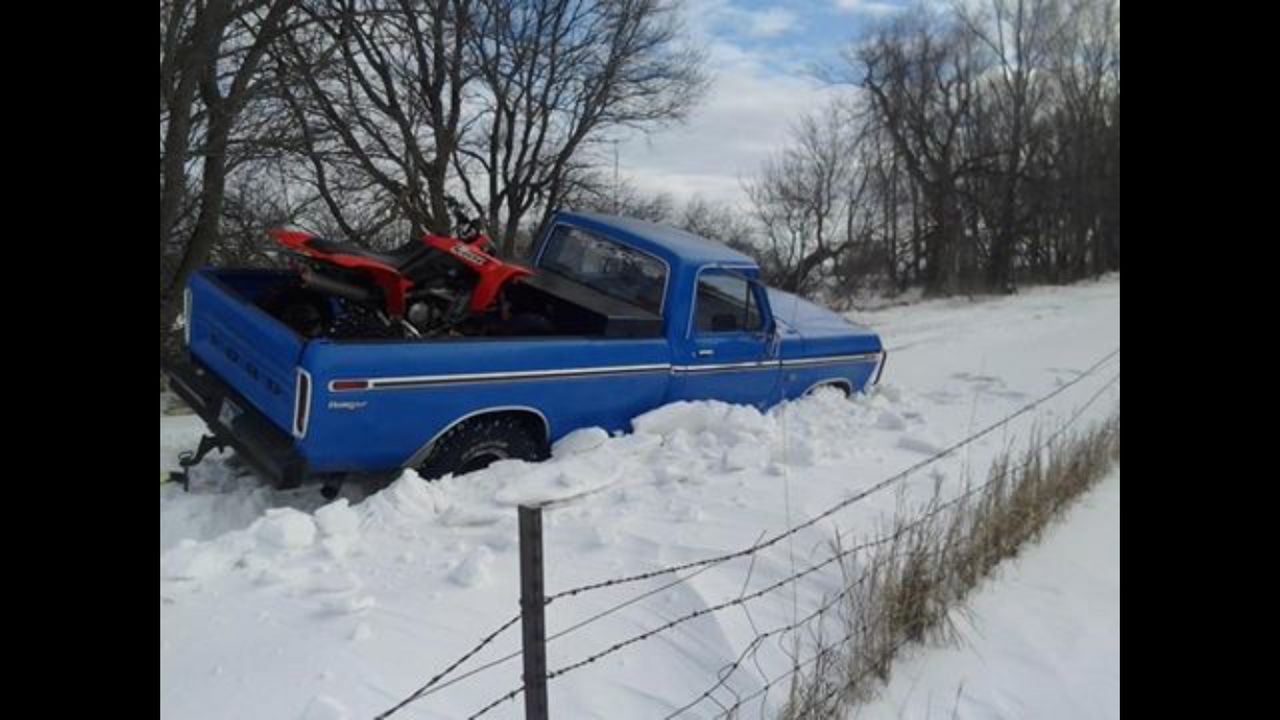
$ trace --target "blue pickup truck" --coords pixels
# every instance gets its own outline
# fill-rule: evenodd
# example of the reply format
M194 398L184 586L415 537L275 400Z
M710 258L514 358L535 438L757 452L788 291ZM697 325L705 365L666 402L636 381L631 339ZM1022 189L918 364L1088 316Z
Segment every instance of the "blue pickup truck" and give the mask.
M595 425L611 431L628 429L631 418L672 401L712 399L764 408L830 384L851 394L878 380L886 357L878 335L825 309L761 284L756 263L726 246L665 226L599 214L560 212L535 247L532 274L513 286L511 302L543 319L535 334L401 339L306 337L272 314L263 300L295 274L280 270L203 269L192 276L186 292L185 325L188 358L164 368L172 389L201 416L210 429L198 455L227 445L265 477L286 488L311 479L332 485L351 475L378 475L415 467L425 478L470 472L500 458L543 459L554 441L576 429Z

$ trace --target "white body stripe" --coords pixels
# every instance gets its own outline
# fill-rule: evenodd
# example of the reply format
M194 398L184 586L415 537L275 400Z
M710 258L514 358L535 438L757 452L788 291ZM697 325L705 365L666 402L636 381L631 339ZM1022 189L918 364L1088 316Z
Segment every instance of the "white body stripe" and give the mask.
M651 372L665 372L671 370L671 365L665 363L655 364L538 370L447 374L435 375L388 377L367 380L370 389L393 389L423 385L532 379L546 379L562 377L644 373ZM333 384L350 380L337 379L329 382L329 390L335 392L344 392L336 389Z
M879 362L879 352L812 358L689 365L674 365L662 363L634 365L496 372L387 377L367 380L369 391L442 384L451 384L618 375L659 372L691 373L769 369L781 367L803 367L864 362ZM334 385L339 382L350 382L355 379L337 379L329 382L330 392L348 392L352 390L337 390Z

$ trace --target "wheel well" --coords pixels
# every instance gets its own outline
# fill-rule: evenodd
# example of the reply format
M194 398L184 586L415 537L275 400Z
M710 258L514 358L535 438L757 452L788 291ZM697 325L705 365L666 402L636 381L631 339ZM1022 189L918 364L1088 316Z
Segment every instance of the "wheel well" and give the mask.
M823 380L817 381L806 390L802 395L809 395L819 388L832 386L837 387L844 391L847 398L853 395L853 389L852 384L849 380L842 378L829 378Z
M545 418L542 414L531 410L519 409L511 409L485 413L467 418L465 422L494 417L510 417L521 423L531 436L545 444L549 441L549 428Z
M428 458L439 440L451 431L468 423L484 419L499 417L510 417L521 423L534 438L540 439L544 446L544 450L549 449L549 424L541 411L528 407L503 407L501 408L485 408L459 417L440 430L406 461L404 467L416 467Z

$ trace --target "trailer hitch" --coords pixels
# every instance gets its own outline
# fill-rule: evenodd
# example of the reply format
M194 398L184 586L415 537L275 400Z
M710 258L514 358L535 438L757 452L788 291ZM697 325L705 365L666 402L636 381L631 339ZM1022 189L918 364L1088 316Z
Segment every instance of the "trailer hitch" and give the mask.
M189 492L189 468L201 462L208 453L213 450L224 451L228 445L213 435L203 435L195 451L185 451L179 454L179 463L181 470L170 473L170 481L180 481L184 490Z

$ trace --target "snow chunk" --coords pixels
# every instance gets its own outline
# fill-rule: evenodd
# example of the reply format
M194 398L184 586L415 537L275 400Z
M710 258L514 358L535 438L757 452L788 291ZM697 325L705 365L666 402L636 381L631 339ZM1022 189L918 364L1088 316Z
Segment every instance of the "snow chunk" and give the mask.
M724 423L726 427L738 431L740 435L758 435L770 433L773 429L768 417L753 406L747 405L730 405L724 417Z
M311 516L291 508L277 508L267 510L265 517L260 521L256 533L257 538L263 542L276 547L287 549L307 547L313 543L316 533L316 526Z
M376 600L373 596L352 594L324 600L322 606L330 612L341 615L346 615L364 612L376 606Z
M880 412L876 422L876 427L882 429L892 431L900 431L906 429L906 422L901 416L891 411L885 410Z
M485 546L479 546L459 564L451 574L450 578L454 583L466 588L476 588L485 586L490 582L493 553Z
M341 498L316 510L314 515L316 524L325 536L348 536L358 534L360 520L359 516L349 505L349 501L345 498Z
M567 457L584 453L599 447L609 440L609 434L600 427L589 427L576 430L568 434L555 443L552 448L552 455L556 458Z
M891 403L898 403L902 398L902 390L895 385L886 383L875 386L876 390L876 395L884 398Z
M607 453L592 453L558 462L547 463L537 467L523 477L497 490L493 496L494 501L503 505L537 504L559 500L601 490L617 482L623 466L618 459Z
M898 447L911 451L927 455L934 455L942 452L944 448L932 439L921 436L911 435L904 435L899 438Z
M695 434L703 430L723 425L729 404L711 401L678 401L660 407L638 416L632 420L632 425L636 433L659 435L668 435L682 429Z
M616 529L609 525L595 525L586 533L584 545L587 550L614 547L618 544L618 534Z
M672 516L674 520L678 522L695 523L702 522L705 518L703 511L697 505L686 505L675 510Z
M361 622L356 626L351 635L350 639L353 643L360 642L372 637L373 631L367 623Z
M214 544L202 543L187 539L180 542L178 546L161 556L161 576L169 579L188 580L202 580L226 572L236 563L237 557Z
M321 546L330 557L335 560L341 560L345 559L351 549L356 536L352 535L343 535L339 536L332 536L323 538L320 542Z
M348 710L338 701L330 696L318 695L312 698L299 720L350 720L351 716Z
M366 521L372 525L397 527L410 526L416 527L425 519L431 519L452 507L452 501L443 488L441 482L426 482L416 471L406 470L394 483L374 495L360 505Z
M723 463L726 470L737 470L762 467L769 463L771 454L767 445L742 442L728 449L724 454Z
M661 466L654 471L655 482L660 485L668 484L685 480L690 474L688 469L675 464Z

